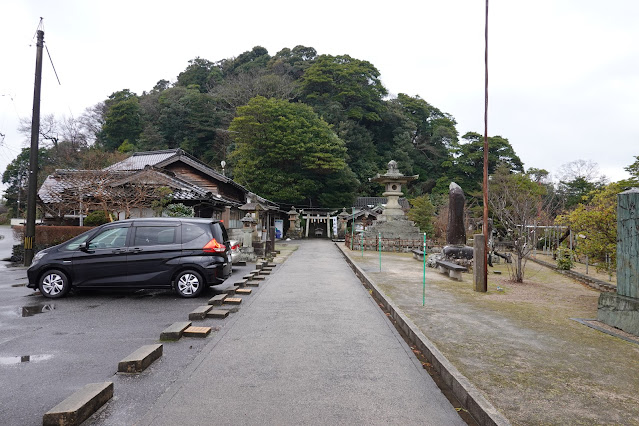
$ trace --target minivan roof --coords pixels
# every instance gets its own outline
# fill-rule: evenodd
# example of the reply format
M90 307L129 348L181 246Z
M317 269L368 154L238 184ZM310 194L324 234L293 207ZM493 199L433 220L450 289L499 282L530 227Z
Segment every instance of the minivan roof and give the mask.
M112 222L113 223L149 222L168 221L190 222L201 223L220 223L221 221L217 219L209 218L180 217L149 217L145 218L136 218L120 220Z

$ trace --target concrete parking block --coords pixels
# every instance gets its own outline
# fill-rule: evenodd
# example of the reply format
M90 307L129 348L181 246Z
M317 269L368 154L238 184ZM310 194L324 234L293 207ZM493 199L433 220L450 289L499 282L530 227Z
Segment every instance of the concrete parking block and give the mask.
M270 262L266 265L269 267L274 268L278 265L277 264Z
M173 341L175 340L179 340L182 336L183 331L191 325L191 321L186 322L178 322L174 323L163 331L160 336L160 340L169 340Z
M189 315L189 320L202 320L206 318L206 314L212 309L212 305L204 305L198 307L192 311Z
M229 298L225 299L225 304L235 304L235 305L243 303L242 302L242 298L236 297L232 298Z
M253 280L259 280L257 281L265 280L266 278L265 276L261 275L257 275L253 277Z
M127 373L131 374L135 373L139 373L143 371L152 363L162 355L163 351L163 344L153 344L151 345L146 345L141 347L122 360L118 364L118 373Z
M64 425L79 425L94 413L113 396L113 382L104 382L87 384L47 412L43 415L43 426Z
M260 275L264 275L266 276L271 274L271 271L269 270L261 270Z
M208 304L210 305L217 306L222 305L224 301L228 296L227 294L219 294L209 299Z
M262 267L263 266L261 262L257 262L255 266L256 270L259 271ZM255 272L254 270L253 272Z
M260 273L260 269L256 269L252 271L251 270L251 274L254 276L258 275Z
M248 280L249 279L243 279L234 283L235 285L241 288L245 287Z
M238 286L235 286L228 288L222 291L226 294L230 296L235 294L237 289L239 289L239 287Z
M208 318L215 318L222 319L227 317L229 313L229 311L227 310L215 309L208 312L207 315Z
M248 281L246 284L247 287L259 287L260 283L259 281Z
M236 294L247 295L252 293L252 290L247 288L241 288L237 290L236 289Z
M207 336L211 333L211 327L203 327L191 326L184 330L183 335L186 337L196 337L203 338Z
M241 278L249 280L253 278L252 277L256 274L250 273L245 275Z

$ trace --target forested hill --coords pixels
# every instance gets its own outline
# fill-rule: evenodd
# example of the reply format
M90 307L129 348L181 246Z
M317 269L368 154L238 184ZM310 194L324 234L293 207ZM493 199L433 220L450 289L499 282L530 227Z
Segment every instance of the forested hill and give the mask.
M279 202L330 207L348 206L354 196L380 195L381 186L367 182L368 178L385 171L388 160L395 159L404 174L419 174L420 178L409 187L409 196L447 192L450 181L455 180L468 194L481 189L483 163L482 138L478 133L466 133L460 140L453 115L440 110L417 95L400 94L390 98L380 79L380 71L370 62L348 56L318 55L314 48L302 46L284 49L271 56L265 48L258 46L235 57L214 62L199 57L191 60L174 82L159 80L150 90L137 94L125 89L111 94L106 100L90 108L78 119L44 117L41 134L47 148L41 155L44 175L53 168L89 168L102 166L128 152L181 148L217 169L222 159L227 162L226 173L255 192ZM490 141L490 173L501 163L514 171L523 171L523 166L507 139L495 135ZM18 167L19 158L10 167Z

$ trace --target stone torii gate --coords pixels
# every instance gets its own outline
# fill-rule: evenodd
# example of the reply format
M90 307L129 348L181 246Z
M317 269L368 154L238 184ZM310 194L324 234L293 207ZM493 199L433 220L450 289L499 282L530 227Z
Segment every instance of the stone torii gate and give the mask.
M330 238L331 234L331 229L332 221L333 217L331 216L333 212L329 212L321 213L317 211L310 211L304 210L305 228L305 237L308 238L309 236L310 225L311 221L314 222L326 222L326 236ZM323 223L322 226L323 229Z

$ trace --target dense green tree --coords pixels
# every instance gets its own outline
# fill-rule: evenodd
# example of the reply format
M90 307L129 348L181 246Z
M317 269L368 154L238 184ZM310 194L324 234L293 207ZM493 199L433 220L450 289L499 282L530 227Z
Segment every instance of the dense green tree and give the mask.
M259 46L255 46L249 51L244 52L235 58L223 60L218 63L224 77L244 72L254 71L260 69L266 68L268 63L271 58L266 48Z
M113 93L105 102L107 109L99 140L106 151L115 151L126 139L132 144L136 143L143 128L139 100L136 94L127 89Z
M443 165L447 166L446 174L438 180L436 190L441 193L447 192L450 181L454 181L464 189L465 193L472 194L482 189L483 181L483 136L474 132L468 132L462 138L463 142L452 150L453 159ZM524 172L523 164L506 138L500 136L488 137L488 174L492 175L496 171L498 166L503 166L512 172Z
M559 172L560 180L557 189L563 200L565 210L570 210L581 203L590 201L596 190L605 186L606 182L605 177L600 176L597 163L580 159L561 165Z
M345 201L352 197L353 185L352 176L344 181L334 178L341 174L343 178L348 178L349 171L344 159L346 151L344 144L323 120L308 106L298 103L291 103L285 100L256 97L245 106L238 108L238 114L229 127L236 144L236 148L232 155L235 179L257 193L270 199L284 203L317 205L321 201L334 203L335 207L345 205Z
M557 224L569 226L576 235L581 235L585 238L577 238L576 253L589 257L589 262L596 264L598 269L608 269L615 270L616 266L617 231L617 194L623 190L623 186L618 183L613 183L594 190L588 197L589 201L578 205L575 209L566 215L558 216L556 220ZM610 264L605 263L608 255L611 260Z
M435 213L435 207L432 202L429 195L423 195L418 197L410 199L411 208L408 213L408 218L413 221L419 227L420 231L426 233L429 238L433 238L435 231L434 225Z
M30 161L30 148L24 148L12 162L6 168L2 176L2 183L7 185L4 194L5 204L11 211L12 217L18 217L20 212L24 211L26 207ZM46 177L45 173L40 171L49 169L52 164L51 153L51 149L47 148L40 148L38 151L38 167L39 169L37 186L39 187Z
M298 45L292 49L284 48L271 58L268 64L268 68L277 75L287 75L295 80L296 80L303 76L306 69L314 62L317 57L317 53L315 48Z
M306 71L301 80L301 99L306 103L314 107L316 111L328 121L333 124L348 118L358 121L371 122L381 121L380 114L384 107L382 100L387 93L379 78L380 72L369 62L356 59L346 55L337 56L325 55L320 55Z
M185 87L192 86L196 86L199 91L203 93L207 92L219 82L222 80L222 72L217 65L210 61L199 57L194 58L196 59L188 60L189 64L185 70L178 75L176 85ZM161 80L158 84L159 84L163 81Z

